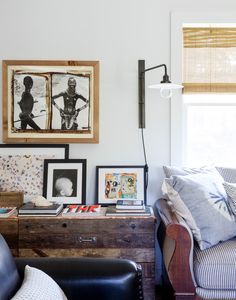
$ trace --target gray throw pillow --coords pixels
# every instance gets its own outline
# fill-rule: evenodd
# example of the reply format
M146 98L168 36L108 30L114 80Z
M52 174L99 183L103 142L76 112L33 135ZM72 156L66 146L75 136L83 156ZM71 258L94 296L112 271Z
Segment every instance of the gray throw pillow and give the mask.
M234 214L236 217L236 183L233 184L233 183L224 182L223 185L226 191L228 196L228 200Z
M185 167L167 166L163 166L163 170L165 174L166 177L169 178L172 176L177 175L182 175L199 174L199 173L206 174L210 174L208 173L214 174L220 178L223 183L224 179L223 178L215 167L211 166L195 167L191 168L189 167Z
M236 183L236 169L234 168L217 167L216 168L219 173L223 178L225 182L232 183Z
M190 227L196 240L198 243L201 250L208 248L222 241L224 241L236 236L236 225L235 218L227 201L227 196L222 183L220 177L214 174L189 174L191 175L179 176L173 176L164 180L163 187L163 192L167 193L168 197L176 211L180 215L184 218Z

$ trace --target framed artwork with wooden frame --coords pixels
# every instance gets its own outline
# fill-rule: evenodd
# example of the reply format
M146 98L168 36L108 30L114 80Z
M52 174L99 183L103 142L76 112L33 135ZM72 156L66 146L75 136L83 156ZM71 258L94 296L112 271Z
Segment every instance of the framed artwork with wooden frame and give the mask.
M7 143L98 143L99 139L99 61L39 61L3 60L3 141Z
M145 166L96 166L96 193L97 203L105 206L110 205L116 204L117 200L143 200L146 205L146 185Z

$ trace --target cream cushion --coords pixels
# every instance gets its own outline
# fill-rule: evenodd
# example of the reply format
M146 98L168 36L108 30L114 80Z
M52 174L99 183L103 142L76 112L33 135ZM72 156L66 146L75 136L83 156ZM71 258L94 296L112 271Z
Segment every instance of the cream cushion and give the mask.
M68 300L64 293L56 282L52 278L42 271L36 268L31 267L27 265L25 268L24 279L22 285L15 295L12 299L13 300Z

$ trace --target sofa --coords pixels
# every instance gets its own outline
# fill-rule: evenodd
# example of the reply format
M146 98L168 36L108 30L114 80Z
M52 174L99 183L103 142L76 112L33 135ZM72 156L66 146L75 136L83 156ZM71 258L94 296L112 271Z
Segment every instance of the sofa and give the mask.
M134 300L143 299L142 280L142 274L141 267L132 261L121 259L89 258L13 258L7 244L0 234L0 300L18 299L57 300L62 299L75 300Z
M179 174L180 169L176 168L169 168L170 173L164 172L167 178L165 182L172 186L169 192L164 183L163 198L158 200L155 206L160 222L158 231L159 241L159 246L161 250L162 260L163 265L159 269L159 273L157 277L161 278L161 282L163 286L172 286L175 300L226 299L231 300L236 299L236 219L235 215L236 179L236 169L218 167L214 171L218 172L220 176L212 181L215 189L216 185L215 183L220 177L224 178L221 183L225 190L226 198L221 202L216 196L217 193L211 190L208 195L205 188L212 188L206 180L214 178L206 172L202 177L195 168L195 172L185 172ZM199 178L204 179L205 187L204 183L196 185L196 179L199 184ZM198 198L199 193L207 198L201 203L202 199ZM224 195L221 189L220 196ZM189 189L186 193L187 185ZM189 198L194 198L190 201L189 202ZM202 206L205 202L206 206Z

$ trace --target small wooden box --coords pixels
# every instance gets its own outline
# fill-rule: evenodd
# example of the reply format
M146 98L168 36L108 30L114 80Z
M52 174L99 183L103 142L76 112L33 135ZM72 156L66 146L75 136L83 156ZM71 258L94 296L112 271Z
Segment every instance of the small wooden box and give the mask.
M23 205L23 192L0 192L0 207L16 207L18 208Z

